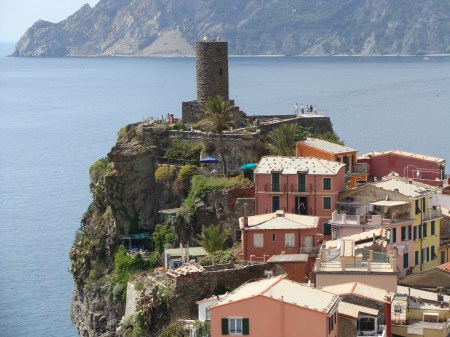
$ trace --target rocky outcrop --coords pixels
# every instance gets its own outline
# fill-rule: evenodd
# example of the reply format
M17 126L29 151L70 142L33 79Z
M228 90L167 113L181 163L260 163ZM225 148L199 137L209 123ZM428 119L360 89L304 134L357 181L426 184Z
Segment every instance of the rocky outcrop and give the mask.
M333 0L325 1L295 0L254 0L226 2L219 0L101 0L95 7L85 6L68 18L58 23L39 21L29 28L17 44L13 56L55 57L60 56L192 56L194 52L194 42L201 40L204 34L219 35L229 43L230 54L244 55L413 55L450 53L450 2L440 0L422 0L400 1L376 0Z

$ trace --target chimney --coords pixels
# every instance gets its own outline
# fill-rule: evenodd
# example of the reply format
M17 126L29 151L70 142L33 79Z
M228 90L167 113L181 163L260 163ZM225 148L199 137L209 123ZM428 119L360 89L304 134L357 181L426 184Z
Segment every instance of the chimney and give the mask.
M391 314L391 296L387 296L386 298L385 305L385 313L384 311L385 317L386 335L386 337L392 337Z
M248 222L247 209L247 205L248 204L244 203L244 214L243 223L243 227L248 227Z

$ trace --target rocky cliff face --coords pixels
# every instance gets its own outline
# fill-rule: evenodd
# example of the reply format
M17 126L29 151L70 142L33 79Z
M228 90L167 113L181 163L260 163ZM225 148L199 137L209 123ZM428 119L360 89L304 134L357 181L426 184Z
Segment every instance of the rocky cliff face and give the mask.
M420 0L400 1L378 0L271 0L238 0L231 2L216 0L102 0L93 8L87 5L65 20L58 23L39 21L27 31L17 44L13 56L130 56L185 56L194 54L193 44L207 34L219 35L229 43L230 54L277 55L385 55L450 54L450 2L446 0Z

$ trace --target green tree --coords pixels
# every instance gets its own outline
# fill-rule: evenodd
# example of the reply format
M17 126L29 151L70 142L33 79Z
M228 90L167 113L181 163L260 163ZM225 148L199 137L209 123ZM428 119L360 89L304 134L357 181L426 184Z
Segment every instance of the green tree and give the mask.
M277 155L287 156L291 156L295 155L295 140L297 129L297 124L282 124L282 125L272 130L268 135L268 146L271 153Z
M223 230L221 226L217 225L218 226L203 227L200 235L197 235L196 241L209 253L213 253L217 251L223 250L224 246L229 234L229 230Z
M168 223L163 223L165 224L160 224L156 225L156 227L152 235L152 239L154 247L154 249L160 253L164 252L165 246L165 245L169 244L172 246L175 244L178 239L178 237L176 233L172 230L171 231L170 224Z
M206 101L204 105L203 121L200 124L204 126L209 130L218 133L219 137L219 147L218 151L221 157L223 169L224 174L227 174L227 168L224 154L223 143L223 131L235 126L234 116L233 115L234 105L229 101L220 96L213 96Z
M315 137L324 140L341 145L344 145L344 141L342 141L336 133L332 132L325 132L327 133L319 134Z

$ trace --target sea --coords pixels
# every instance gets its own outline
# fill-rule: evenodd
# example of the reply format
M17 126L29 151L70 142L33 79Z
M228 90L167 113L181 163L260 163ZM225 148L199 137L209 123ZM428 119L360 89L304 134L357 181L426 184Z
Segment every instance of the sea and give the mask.
M27 337L78 336L70 320L70 304L73 287L68 255L82 216L90 202L88 169L93 162L107 155L117 138L117 131L126 124L138 122L148 117L159 118L171 112L177 117L181 117L181 102L196 99L195 58L19 58L7 57L13 50L13 44L0 44L0 337ZM271 114L292 114L294 104L314 105L332 120L334 129L347 145L358 149L360 154L375 151L399 149L450 159L450 57L421 56L417 57L229 57L230 98L248 115Z

